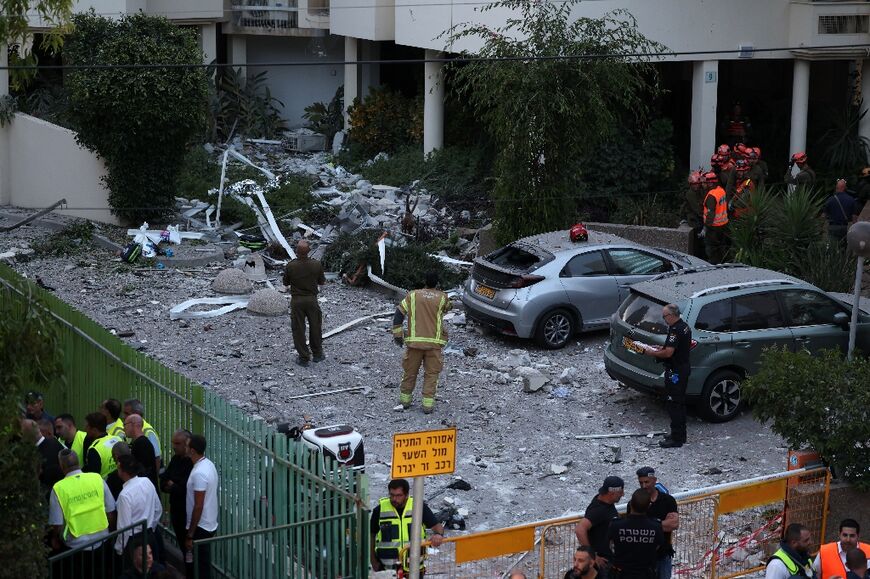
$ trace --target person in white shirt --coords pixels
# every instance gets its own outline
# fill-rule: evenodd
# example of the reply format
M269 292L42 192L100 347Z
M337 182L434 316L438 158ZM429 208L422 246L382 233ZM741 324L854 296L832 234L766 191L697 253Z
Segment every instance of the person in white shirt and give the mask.
M117 529L122 529L143 520L147 521L149 541L153 538L154 550L154 556L159 562L163 557L163 552L157 528L163 509L158 496L151 481L147 478L138 475L142 472L142 465L131 455L124 455L119 457L117 464L117 471L120 478L123 482L123 487L116 502L117 516ZM115 543L115 552L119 555L123 554L128 542L135 544L139 541L133 537L140 533L141 527L128 530L117 536Z
M193 541L210 538L214 536L218 527L218 501L219 479L216 468L212 461L205 457L206 441L202 435L191 435L188 444L188 454L194 465L187 482L186 504L187 516L185 548L186 554L186 574L189 579L194 579L194 566L192 562ZM210 550L209 545L198 547L199 579L209 579L211 575Z

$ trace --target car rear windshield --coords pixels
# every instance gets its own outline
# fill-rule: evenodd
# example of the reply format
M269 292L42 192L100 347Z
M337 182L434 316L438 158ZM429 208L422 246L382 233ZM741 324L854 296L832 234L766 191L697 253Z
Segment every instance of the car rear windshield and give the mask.
M540 267L549 261L553 259L552 255L542 251L537 255L532 248L511 244L495 251L485 257L487 261L499 267L520 272L530 272Z
M662 307L666 304L643 294L636 293L632 293L621 308L620 317L622 321L650 333L655 334L666 335L668 331L668 325L662 318Z

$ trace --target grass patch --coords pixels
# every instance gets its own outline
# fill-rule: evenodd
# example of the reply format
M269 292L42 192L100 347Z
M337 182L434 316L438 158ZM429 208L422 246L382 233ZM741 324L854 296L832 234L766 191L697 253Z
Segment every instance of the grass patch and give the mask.
M37 257L63 257L79 253L90 246L90 242L93 237L94 227L90 221L80 220L72 223L56 233L35 240L31 247Z

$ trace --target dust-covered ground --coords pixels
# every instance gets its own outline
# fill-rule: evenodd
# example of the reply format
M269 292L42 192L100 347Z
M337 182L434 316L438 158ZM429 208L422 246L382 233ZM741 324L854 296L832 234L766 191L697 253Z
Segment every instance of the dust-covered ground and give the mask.
M296 366L288 317L258 317L241 310L208 320L170 321L169 308L187 299L214 296L209 283L229 262L186 271L137 269L122 264L111 252L90 246L72 256L9 262L16 270L53 288L56 294L109 329L134 332L126 341L168 366L204 384L265 420L301 423L305 414L320 426L342 423L353 425L364 435L373 502L386 493L393 432L458 427L458 463L455 475L471 484L471 491L443 490L453 476L427 478L427 494L435 511L450 503L461 509L470 530L491 529L583 510L607 474L621 475L633 489L635 469L645 464L656 467L660 480L674 492L785 470L787 449L784 441L746 413L727 424L710 424L689 416L689 443L681 449L661 450L657 444L660 436L578 440L584 435L667 430L668 417L660 400L621 387L608 377L602 364L607 333L584 334L562 351L543 351L527 341L488 335L479 329L449 321L450 338L434 414L423 415L418 403L408 411L397 411L401 350L391 340L389 318L359 325L325 341L326 361L303 368ZM365 315L392 310L396 301L370 288L351 288L332 281L321 291L324 331ZM26 247L49 232L36 224L0 235L0 252ZM519 364L534 366L550 378L550 383L539 392L527 393L509 372ZM360 385L365 390L294 400L288 397ZM4 208L0 213L27 215L26 211ZM462 350L476 347L477 356L465 356ZM105 229L103 233L122 239L117 230ZM0 219L0 225L8 225L14 219Z

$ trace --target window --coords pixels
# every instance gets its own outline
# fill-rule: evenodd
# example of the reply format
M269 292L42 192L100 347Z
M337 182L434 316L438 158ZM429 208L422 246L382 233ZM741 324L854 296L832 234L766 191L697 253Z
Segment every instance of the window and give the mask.
M562 277L573 277L592 276L609 275L605 265L602 253L599 251L591 251L573 257L566 265L562 273Z
M668 326L662 317L662 309L665 303L656 301L649 297L638 293L632 293L627 299L622 307L621 318L623 321L633 326L654 334L666 335L668 331Z
M644 252L628 249L616 249L607 251L615 268L615 275L650 275L662 273L669 271L673 269L671 264L663 259Z
M838 313L847 313L845 308L827 296L811 290L787 290L781 292L785 309L789 317L792 326L800 326L826 324L834 324L834 315Z
M734 331L741 331L784 327L785 325L778 302L773 294L768 292L740 296L733 298L734 312Z
M730 332L732 328L732 306L730 298L711 303L702 307L696 319L695 326L698 329L713 332Z
M550 255L549 259L534 254L526 249L513 245L508 245L486 256L486 260L495 265L507 269L525 272L533 271L553 258Z

